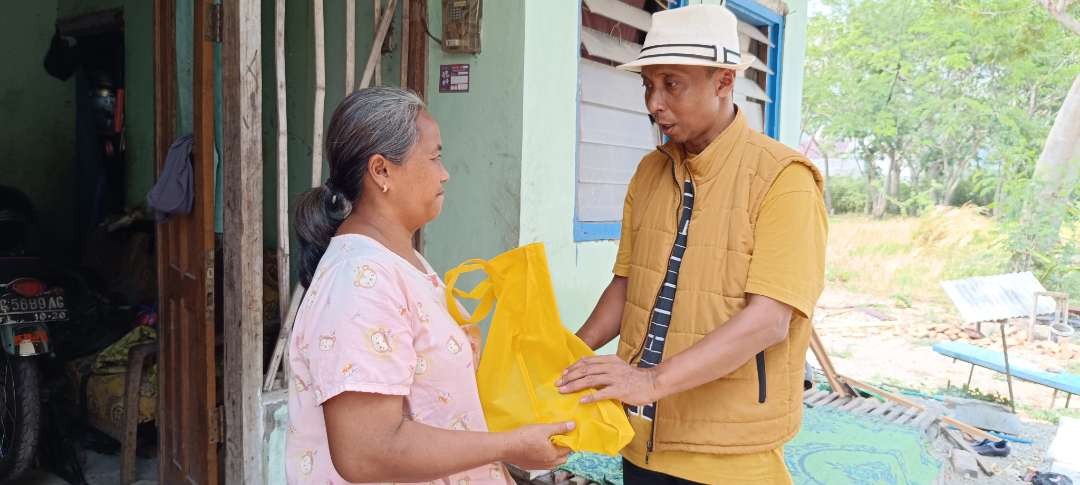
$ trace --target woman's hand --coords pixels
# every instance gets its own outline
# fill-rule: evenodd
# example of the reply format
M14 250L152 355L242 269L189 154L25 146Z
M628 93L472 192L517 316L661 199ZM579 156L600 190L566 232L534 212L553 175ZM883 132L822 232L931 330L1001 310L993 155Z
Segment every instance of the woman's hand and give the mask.
M560 423L523 426L505 434L507 441L505 455L502 460L527 470L545 470L552 469L565 463L570 450L553 444L551 440L552 436L568 433L576 427L572 421Z

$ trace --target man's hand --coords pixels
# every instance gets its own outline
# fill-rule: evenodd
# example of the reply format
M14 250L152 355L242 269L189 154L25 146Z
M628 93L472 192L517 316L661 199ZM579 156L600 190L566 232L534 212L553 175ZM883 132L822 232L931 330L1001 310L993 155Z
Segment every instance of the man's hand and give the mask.
M646 369L631 366L616 356L594 356L582 359L567 369L556 385L561 393L568 394L587 389L597 389L597 392L582 398L581 402L586 403L614 399L629 405L643 405L652 403L662 397L657 389L655 369Z

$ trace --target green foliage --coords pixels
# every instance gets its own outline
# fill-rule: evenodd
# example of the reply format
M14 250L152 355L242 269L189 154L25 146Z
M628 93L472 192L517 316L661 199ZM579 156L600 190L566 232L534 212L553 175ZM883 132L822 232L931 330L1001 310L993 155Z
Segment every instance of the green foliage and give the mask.
M828 183L834 213L840 214L849 213L863 213L869 197L865 184L862 180L852 177L831 177Z
M889 213L917 217L936 205L975 205L991 208L999 223L996 246L1013 255L1011 264L1003 264L997 251L993 257L960 261L944 274L964 274L993 268L1022 270L1033 269L1047 287L1080 296L1080 229L1070 222L1080 220L1080 187L1048 210L1032 211L1030 207L1041 203L1032 187L1033 170L1055 116L1080 69L1080 38L1057 23L1037 2L1027 0L822 0L824 14L813 16L809 23L804 101L804 131L815 134L820 147L855 146L851 155L861 162L865 177L829 180L835 213L863 213L879 193L884 193ZM890 167L904 179L897 184L887 183ZM1024 213L1038 212L1038 221Z

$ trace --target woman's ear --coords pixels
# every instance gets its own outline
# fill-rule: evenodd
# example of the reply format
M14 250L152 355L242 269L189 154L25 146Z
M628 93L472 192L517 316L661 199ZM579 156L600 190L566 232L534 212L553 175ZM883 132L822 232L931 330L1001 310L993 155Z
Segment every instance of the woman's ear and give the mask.
M368 161L368 176L380 187L387 185L389 180L389 176L391 162L382 155L380 154L375 154L370 157Z

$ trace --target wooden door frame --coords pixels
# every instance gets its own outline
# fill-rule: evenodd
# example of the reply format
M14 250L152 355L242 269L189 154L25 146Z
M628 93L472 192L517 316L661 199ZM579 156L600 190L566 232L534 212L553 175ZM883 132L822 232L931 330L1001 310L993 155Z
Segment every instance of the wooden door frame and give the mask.
M154 100L155 176L162 170L171 141L175 136L175 123L177 110L175 29L175 0L155 0L153 16L154 68ZM157 414L159 423L159 481L163 481L164 445L173 438L168 433L171 427L160 425L166 417L164 412L165 392L164 380L167 371L164 367L164 361L159 359L159 398L157 404ZM159 224L156 228L155 244L157 284L160 302L163 290L166 286L167 264L164 246L166 232ZM164 335L159 333L159 356L165 348ZM159 304L159 308L165 308Z
M264 428L262 397L263 365L263 218L262 87L261 0L232 0L224 3L222 27L223 138L224 234L224 259L225 391L225 468L224 483L265 483Z
M214 231L213 180L214 140L213 47L201 34L209 31L209 0L195 0L194 37L187 40L194 43L192 103L195 135L191 151L196 176L194 196L197 202L191 215L178 216L178 220L157 226L157 267L160 308L163 314L159 338L159 386L158 419L162 432L159 437L159 482L168 483L178 468L183 473L189 472L191 463L198 463L197 479L209 484L218 484L220 468L217 448L220 418L217 408L214 345ZM160 172L175 135L178 106L176 57L176 0L155 0L154 5L154 105L155 167ZM205 400L189 413L178 408L166 413L165 403L176 403L173 393L191 384L183 384L193 370L208 373L199 380L206 387L197 391ZM169 297L199 289L198 302L189 302L195 309L192 321L185 324L174 320L167 310ZM190 354L177 351L175 345L193 342L206 347L190 349ZM179 260L171 262L171 241L179 241ZM171 282L177 270L185 274L178 288ZM178 450L181 455L178 462L169 454ZM198 264L188 266L189 258L197 258ZM192 362L191 358L206 359L206 363ZM186 229L197 233L180 234ZM197 287L184 289L188 283ZM190 252L197 247L201 252Z

